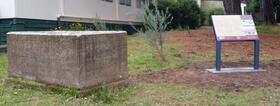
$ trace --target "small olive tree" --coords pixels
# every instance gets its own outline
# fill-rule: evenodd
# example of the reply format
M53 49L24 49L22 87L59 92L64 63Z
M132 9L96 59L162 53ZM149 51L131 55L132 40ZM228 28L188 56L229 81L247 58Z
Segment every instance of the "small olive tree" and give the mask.
M156 0L152 0L150 4L149 5L145 5L143 15L143 22L144 20L143 26L143 30L138 30L138 32L142 35L144 35L148 42L150 46L154 51L154 53L158 55L162 61L166 61L166 60L163 49L164 44L165 40L165 36L163 32L165 31L168 25L169 24L170 24L173 18L169 12L167 7L166 10L162 11L158 9L158 1Z

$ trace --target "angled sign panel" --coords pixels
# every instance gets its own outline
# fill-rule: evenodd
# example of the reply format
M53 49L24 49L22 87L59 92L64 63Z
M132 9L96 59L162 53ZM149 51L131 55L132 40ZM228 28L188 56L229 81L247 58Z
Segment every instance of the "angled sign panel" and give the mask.
M232 41L249 40L257 40L259 39L257 35L257 33L253 19L251 15L214 15L213 17L212 15L212 20L216 36L216 39L219 41Z

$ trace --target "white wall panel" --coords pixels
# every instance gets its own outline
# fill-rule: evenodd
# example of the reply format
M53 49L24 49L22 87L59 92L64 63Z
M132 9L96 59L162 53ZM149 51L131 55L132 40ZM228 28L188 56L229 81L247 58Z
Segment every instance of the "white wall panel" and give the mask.
M52 20L57 20L58 15L60 11L59 10L59 0L16 0L15 3L16 3L15 7L16 11L16 17L21 18L41 19Z
M142 9L140 8L136 8L136 0L132 0L132 4L131 6L119 5L118 4L119 8L119 19L123 21L133 21L140 22L142 17L141 15Z
M15 18L13 17L20 18L38 19L51 20L57 20L57 18L61 16L83 18L97 18L97 16L104 20L125 21L129 21L140 22L141 20L140 13L142 9L138 8L136 8L136 0L131 0L131 6L127 6L121 5L119 4L119 0L113 0L113 2L108 2L101 0L0 0L0 18Z
M66 16L78 17L89 18L96 18L96 16L97 16L103 19L112 20L116 20L117 18L116 6L115 4L117 0L115 0L112 2L108 2L100 0L64 0L64 6L63 8L65 17Z
M0 0L0 18L11 18L15 17L15 0Z

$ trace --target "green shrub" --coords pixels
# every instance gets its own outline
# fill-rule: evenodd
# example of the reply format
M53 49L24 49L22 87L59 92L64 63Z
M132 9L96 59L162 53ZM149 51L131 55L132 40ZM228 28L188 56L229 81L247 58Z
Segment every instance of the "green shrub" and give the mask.
M93 25L84 23L72 22L71 22L64 24L64 25L57 27L51 30L59 31L57 30L75 31L83 31L87 30L85 31L92 30L93 30Z
M260 10L260 3L259 2L261 1L257 0L250 0L252 1L248 2L246 9L246 10L248 13L259 12Z
M209 18L208 17L206 13L208 12L201 10L200 17L200 25L202 25L200 26L205 25L205 21Z
M183 28L192 28L190 29L198 28L200 25L201 11L195 0L159 0L159 9L162 10L166 10L164 9L168 8L168 10L173 17L173 21L172 19L170 26L169 24L169 28L178 28L179 26Z
M73 23L69 25L69 29L67 30L80 31L87 30L91 30L91 28L86 26L87 25L85 25L81 23Z
M222 8L211 8L213 9L209 9L208 12L209 15L223 15L224 13L224 9Z
M223 15L224 13L224 9L222 8L210 8L212 9L207 9L203 10L205 15L205 20L209 23L207 24L212 25L211 16L214 15Z

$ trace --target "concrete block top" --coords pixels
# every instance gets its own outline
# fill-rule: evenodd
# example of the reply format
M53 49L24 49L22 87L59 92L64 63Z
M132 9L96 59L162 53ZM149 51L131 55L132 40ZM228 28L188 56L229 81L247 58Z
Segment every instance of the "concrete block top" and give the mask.
M9 32L8 35L34 35L39 36L37 35L48 36L77 36L77 37L85 35L97 35L112 34L118 34L125 33L125 34L128 32L124 31L22 31L20 32Z

